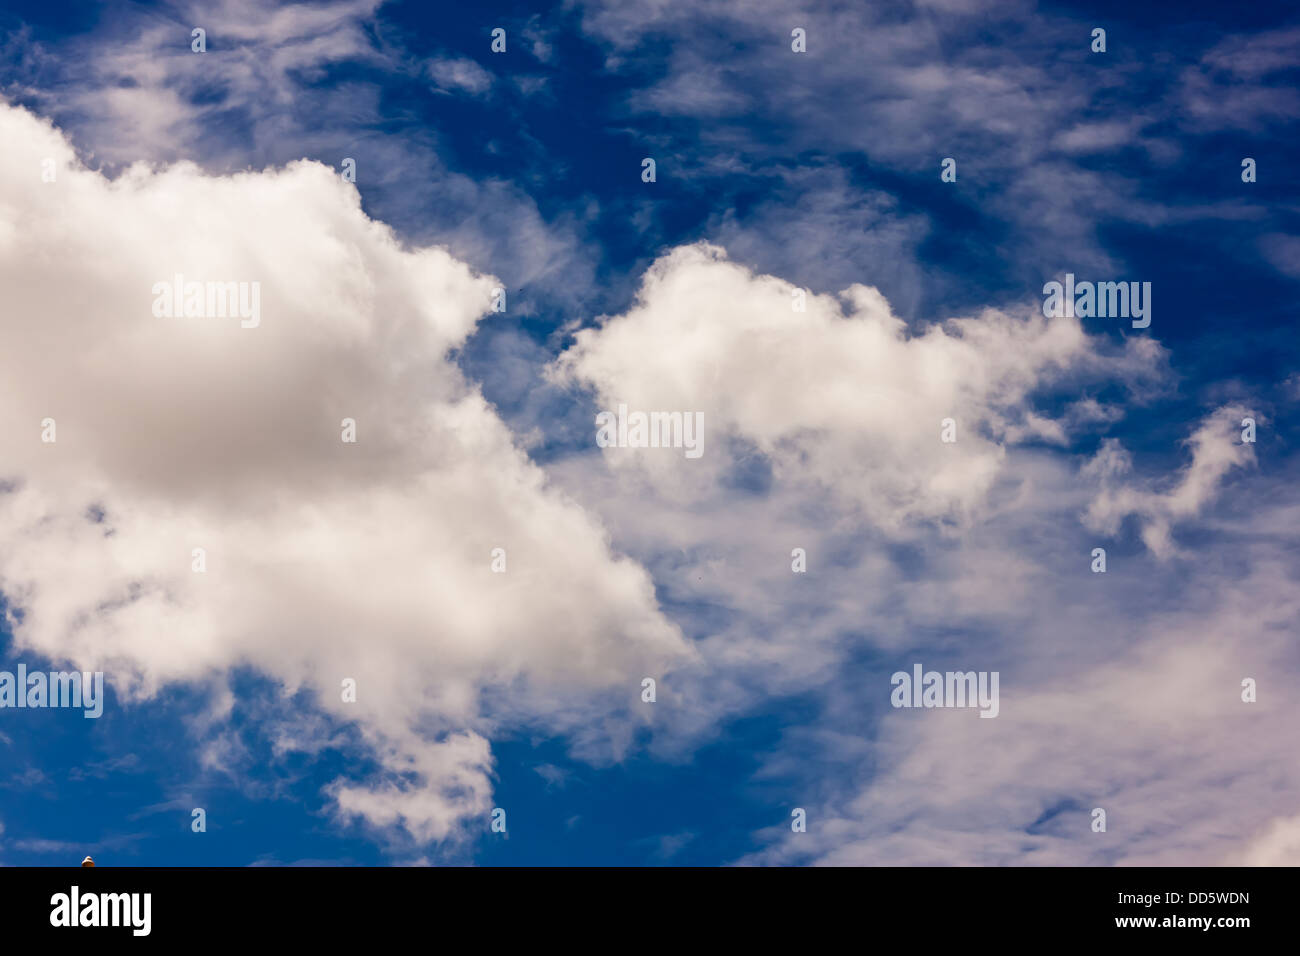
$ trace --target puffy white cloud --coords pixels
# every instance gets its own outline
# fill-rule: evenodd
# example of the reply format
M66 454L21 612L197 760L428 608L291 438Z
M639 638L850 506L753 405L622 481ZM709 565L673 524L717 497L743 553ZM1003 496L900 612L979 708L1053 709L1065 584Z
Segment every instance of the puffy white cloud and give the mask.
M1030 400L1038 389L1108 380L1136 383L1161 375L1162 351L1148 339L1131 339L1121 351L1083 333L1075 321L1048 321L1034 308L1020 318L996 312L913 331L896 318L878 292L858 285L837 298L809 295L805 312L794 311L791 285L729 262L718 247L698 245L676 249L649 268L638 300L627 312L581 332L551 370L556 382L594 390L597 408L704 412L703 455L691 461L680 450L613 448L547 465L561 483L601 515L619 546L647 564L670 605L692 609L681 620L700 648L704 666L678 671L659 691L673 706L658 709L659 745L670 749L709 729L721 714L743 710L767 696L825 689L857 646L900 648L952 622L1005 624L1037 586L1035 561L998 542L985 544L958 537L1018 509L1055 508L1073 525L1087 498L1071 471L1026 455L1008 464L1015 442L1057 440L1077 427L1114 417L1088 398L1075 400L1056 417ZM792 549L804 548L810 573L792 573ZM941 442L941 420L957 420L957 442ZM899 560L899 549L913 556L911 569Z
M485 736L503 719L578 723L592 695L612 694L601 713L636 699L640 679L689 654L677 628L661 617L648 574L611 551L601 526L547 483L485 401L448 359L489 306L494 279L476 274L440 248L405 248L388 228L365 217L355 190L318 163L216 178L187 163L160 169L137 164L112 182L82 167L59 132L21 109L0 107L0 287L5 290L6 347L1 354L0 454L6 491L0 495L0 590L22 615L11 622L18 647L106 672L116 690L139 699L176 680L206 680L237 664L255 666L285 686L318 691L321 708L357 725L387 772L383 781L339 781L334 790L341 811L434 840L489 805L491 759ZM260 282L260 325L247 329L235 318L154 316L155 285L179 273L194 281ZM503 702L487 720L479 703L484 688L496 688ZM357 703L341 702L342 679L357 680ZM343 418L357 421L356 444L340 441ZM193 548L206 549L206 574L190 570ZM491 550L505 548L507 572L490 570ZM57 441L41 442L45 418L56 420ZM41 182L46 158L55 160L56 182Z
M650 266L635 306L597 328L583 329L557 363L554 379L593 387L602 409L702 412L705 450L697 461L664 450L604 449L604 458L613 469L647 473L682 494L701 494L734 467L738 441L767 461L776 482L826 492L879 527L896 529L913 520L969 521L983 508L1000 469L1006 443L1034 438L1063 442L1064 425L1032 410L1033 392L1081 372L1139 378L1157 373L1160 350L1147 339L1132 339L1101 374L1104 344L1085 335L1077 320L1048 320L1028 309L1022 318L991 310L912 333L877 290L857 284L836 297L807 294L805 312L795 308L797 290L788 283L729 262L721 247L698 244L676 249ZM956 442L941 441L944 419L955 422Z

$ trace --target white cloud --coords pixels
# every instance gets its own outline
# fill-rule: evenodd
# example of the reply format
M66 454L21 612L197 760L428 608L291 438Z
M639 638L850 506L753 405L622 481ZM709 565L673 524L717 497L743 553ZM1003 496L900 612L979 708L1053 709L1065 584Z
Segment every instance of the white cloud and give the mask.
M428 72L437 85L443 88L459 89L474 95L485 92L492 84L492 75L472 60L465 58L442 58L429 61Z
M1000 662L1000 717L987 721L966 710L885 710L874 730L868 781L817 802L807 834L771 831L772 847L752 857L753 862L809 862L837 865L1276 865L1293 853L1291 824L1271 821L1295 813L1300 751L1288 716L1300 702L1290 626L1300 608L1294 586L1295 562L1269 549L1231 545L1232 562L1243 571L1220 579L1216 557L1207 553L1169 577L1146 566L1102 574L1042 575L1030 595L1032 617L979 658ZM1241 681L1256 678L1260 693L1256 703L1243 703ZM1094 807L1107 811L1106 832L1092 832ZM887 676L881 673L878 687L863 692L885 694Z
M1057 417L1035 408L1031 397L1042 388L1074 390L1090 380L1135 383L1161 375L1163 352L1150 339L1130 339L1121 351L1084 334L1074 320L1048 322L1036 309L1019 318L995 312L910 332L875 290L856 285L842 297L808 296L806 313L794 312L790 284L734 265L714 246L679 247L649 268L638 301L625 313L579 333L550 373L558 383L592 389L597 408L704 412L704 455L691 461L675 450L610 448L547 465L558 481L602 516L618 546L650 567L666 603L695 610L680 620L701 651L703 665L674 672L660 687L656 745L673 750L729 714L770 696L825 689L862 642L885 648L903 647L939 627L1007 621L1038 586L1035 561L998 542L981 545L970 532L1022 510L1053 508L1075 527L1086 491L1069 468L1014 452L1016 442L1058 437L1116 414L1080 398ZM791 573L791 550L799 546L808 554L809 574ZM958 442L942 443L940 422L946 416L958 420ZM894 548L915 553L920 569L900 566Z
M635 307L597 328L581 330L554 370L556 380L593 387L600 407L704 413L704 457L694 462L673 454L604 449L604 459L614 470L643 471L684 495L702 493L734 464L731 440L746 442L769 462L776 481L825 491L881 527L896 529L911 520L969 521L982 509L1001 467L1006 442L1034 437L1062 441L1063 425L1033 411L1029 400L1034 391L1081 371L1097 372L1104 345L1085 335L1076 320L1048 321L1029 309L1020 319L994 310L911 333L877 290L856 284L835 297L808 295L805 313L793 309L794 286L770 276L756 276L729 261L721 248L700 244L676 249L650 266ZM1154 375L1160 355L1149 340L1132 340L1104 375ZM957 441L941 442L942 421L955 420Z
M1181 74L1177 105L1198 131L1251 130L1263 123L1282 123L1300 118L1300 95L1284 78L1300 54L1300 29L1290 27L1266 32L1225 36L1195 64L1186 68Z
M978 215L979 225L955 225L935 192L933 231L948 243L997 247L985 266L970 252L962 264L968 278L988 266L1027 288L1066 261L1075 272L1116 273L1124 268L1097 228L1110 220L1146 227L1264 215L1244 200L1174 206L1155 201L1121 162L1079 164L1078 160L1138 147L1155 167L1167 168L1194 154L1188 139L1217 129L1244 128L1300 116L1300 97L1280 72L1294 60L1300 31L1292 29L1226 38L1179 74L1152 67L1134 48L1114 41L1105 55L1089 52L1091 21L1025 4L938 2L896 9L869 4L824 5L799 12L773 0L702 0L690 6L582 0L582 29L607 48L607 68L639 75L645 49L665 50L650 86L629 90L625 106L630 115L653 113L676 127L674 178L714 174L719 155L756 179L798 156L852 156L856 182L880 183L884 167L916 189L939 188L939 163L945 156L957 159L959 175L948 196ZM892 281L889 266L851 258L859 238L842 235L844 249L827 248L829 263L850 262L856 277L880 286ZM1147 84L1149 107L1116 120L1112 99L1137 75ZM786 228L748 238L777 258L790 241ZM807 30L807 53L792 53L790 31L795 25ZM1172 134L1154 118L1171 116L1182 129ZM720 29L730 40L720 58L715 37ZM1094 84L1075 82L1080 71L1090 71ZM865 216L858 231L877 230ZM908 305L891 288L896 308ZM692 117L708 117L697 132ZM695 150L680 147L698 137Z
M1242 852L1236 865L1253 866L1300 866L1300 815L1277 819L1260 833L1256 839L1252 840Z
M702 665L675 671L661 684L656 747L677 750L727 716L784 695L815 694L820 717L764 756L759 777L790 777L809 790L796 803L810 808L810 832L792 835L787 822L762 835L772 844L753 861L892 864L1221 862L1269 820L1293 811L1296 744L1284 716L1296 705L1297 669L1288 634L1297 609L1294 558L1247 527L1225 529L1214 547L1157 564L1114 547L1107 575L1090 572L1096 530L1078 519L1097 498L1098 475L1053 446L1118 420L1119 409L1086 396L1092 386L1160 380L1165 355L1154 339L1130 337L1120 350L1068 323L996 313L909 331L871 288L808 299L807 313L793 312L789 284L736 266L714 247L677 248L652 266L634 306L580 333L552 371L556 381L593 390L596 406L705 412L705 456L695 461L669 450L612 448L551 467L561 482L600 511L618 545L651 567L668 607L692 609L683 621L700 649ZM1223 439L1239 408L1228 406L1192 430L1191 464L1162 491L1136 491L1107 477L1091 519L1135 512L1153 529L1205 519L1225 474L1250 456ZM888 706L890 672L918 661L942 669L1001 671L1001 716L983 721L972 711L895 711ZM1268 693L1253 705L1239 699L1244 677L1256 677ZM941 444L938 421L949 414L960 423L956 445ZM1110 813L1109 834L1092 834L1090 811L1100 805ZM808 573L792 574L790 550L799 545L808 553ZM1286 526L1283 510L1260 524ZM1164 487L1143 475L1132 487ZM1038 404L1044 390L1061 400Z
M1260 237L1259 248L1265 259L1283 274L1300 280L1300 237L1281 233L1271 233Z
M488 806L492 721L580 722L589 695L601 693L611 735L618 736L617 705L634 700L641 678L688 654L677 629L660 615L648 574L610 551L602 529L531 464L483 398L447 359L487 309L494 278L477 275L440 248L404 248L387 228L362 214L357 193L326 167L304 162L279 170L212 178L188 163L158 170L137 164L112 183L80 166L60 133L24 111L0 105L0 284L6 291L6 347L0 357L7 398L0 410L0 456L14 489L0 496L0 589L23 616L12 622L17 647L106 672L117 691L146 697L168 681L208 679L235 665L252 665L293 689L307 687L336 718L355 721L385 769L383 781L339 781L333 789L341 812L436 840ZM192 279L261 282L261 324L250 330L229 319L152 316L153 284L177 273ZM478 701L487 688L508 690L489 722ZM508 572L495 575L488 565L494 547L506 548ZM207 574L191 573L191 548L207 551ZM357 444L339 441L344 417L357 420ZM357 704L339 700L344 677L358 682ZM41 443L41 420L57 421L57 443ZM45 157L57 162L57 182L40 181Z
M1121 479L1133 469L1131 457L1116 439L1106 439L1096 454L1083 469L1084 477L1097 481L1102 487L1087 509L1085 521L1090 528L1111 535L1117 534L1122 521L1132 514L1142 521L1142 540L1158 557L1168 557L1177 551L1171 535L1174 522L1195 517L1217 494L1221 483L1230 470L1255 462L1254 446L1241 441L1242 421L1253 414L1245 406L1234 404L1221 407L1205 419L1187 441L1192 450L1192 460L1179 476L1176 484L1167 491L1150 491L1124 483Z

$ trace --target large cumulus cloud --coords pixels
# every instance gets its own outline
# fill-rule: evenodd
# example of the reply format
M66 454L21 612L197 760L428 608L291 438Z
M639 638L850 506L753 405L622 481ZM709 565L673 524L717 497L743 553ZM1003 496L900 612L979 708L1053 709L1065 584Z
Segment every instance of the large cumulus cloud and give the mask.
M447 358L489 308L495 279L475 273L440 248L409 248L362 212L356 191L318 163L215 178L186 163L161 169L138 164L111 181L81 165L60 132L23 110L0 105L0 268L7 345L0 354L0 465L6 488L0 499L0 580L18 647L105 672L126 698L145 698L170 681L208 680L236 665L252 665L292 690L306 688L339 719L354 720L386 771L382 780L342 780L335 789L340 811L436 840L489 806L491 759L479 694L492 686L509 702L493 719L576 721L588 695L610 695L602 714L634 699L642 677L689 653L677 629L659 613L649 575L612 552L600 525L548 484L483 398ZM153 286L179 273L191 280L259 282L262 321L247 329L237 319L157 317ZM344 678L358 681L356 704L341 701ZM341 441L343 418L357 421L357 442ZM493 548L506 550L506 573L490 570ZM206 550L207 573L192 571L194 548ZM46 418L56 421L57 441L41 441ZM56 171L55 182L41 181L46 159Z

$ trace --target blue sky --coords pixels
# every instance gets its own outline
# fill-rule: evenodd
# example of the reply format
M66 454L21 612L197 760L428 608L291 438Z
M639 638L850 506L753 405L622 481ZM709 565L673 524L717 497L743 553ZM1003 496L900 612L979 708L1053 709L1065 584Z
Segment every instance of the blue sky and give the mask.
M11 155L0 211L11 399L3 425L0 671L68 663L106 671L105 715L0 709L0 864L61 866L91 852L104 865L937 863L1199 864L1300 861L1296 579L1299 208L1291 164L1299 111L1300 23L1287 5L934 3L454 5L362 1L313 4L8 4L0 14L0 88ZM217 340L129 335L153 278L210 264L219 278L266 278L266 329ZM646 407L700 408L708 425L703 464L595 446L594 413L638 396ZM914 664L1002 673L1000 717L891 708L890 675ZM1151 327L1109 317L1042 325L1043 284L1066 274L1152 284ZM201 527L244 566L206 596L161 545ZM290 433L319 406L322 421L362 405L364 465ZM462 563L499 539L511 555L508 591ZM38 457L33 423L61 400L59 464ZM367 653L359 713L333 701L356 647ZM60 182L41 184L37 160L66 151ZM961 431L945 460L938 420L951 412ZM806 290L814 305L787 318L790 286ZM482 291L500 282L509 306L489 312ZM402 571L428 559L447 586ZM791 573L791 548L809 549L809 573ZM1091 548L1107 548L1107 574L1089 572ZM660 680L658 701L639 700L642 676ZM1246 414L1259 423L1253 447L1237 437ZM1090 830L1091 808L1107 807L1110 829ZM1240 700L1242 677L1259 681L1258 702ZM807 809L808 832L791 832L791 808ZM507 833L489 831L493 807L507 810ZM206 29L206 53L190 51L191 28ZM190 832L194 807L207 810L207 833ZM353 157L355 188L336 174Z

